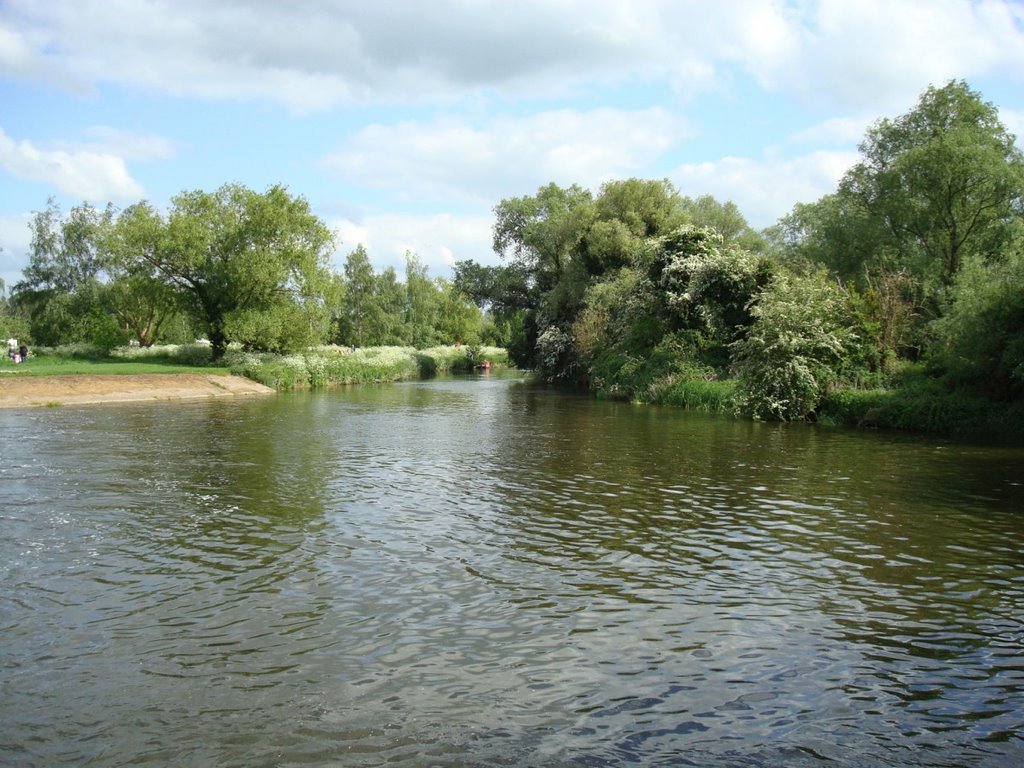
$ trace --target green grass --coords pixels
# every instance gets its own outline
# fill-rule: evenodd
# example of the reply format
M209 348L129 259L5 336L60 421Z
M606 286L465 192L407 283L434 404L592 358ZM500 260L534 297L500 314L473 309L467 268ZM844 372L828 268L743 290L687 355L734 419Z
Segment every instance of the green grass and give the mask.
M123 361L115 358L101 359L81 359L47 355L30 357L26 362L16 365L7 361L0 363L0 380L8 375L27 376L81 375L123 375L146 374L199 373L228 375L231 371L227 366L189 365L158 360Z

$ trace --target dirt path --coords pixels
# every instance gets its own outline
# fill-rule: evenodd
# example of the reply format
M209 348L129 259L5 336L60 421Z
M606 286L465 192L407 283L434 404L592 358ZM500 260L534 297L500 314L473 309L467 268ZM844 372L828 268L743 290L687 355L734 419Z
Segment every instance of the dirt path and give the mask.
M0 408L13 408L115 402L182 400L273 393L272 389L242 377L223 375L182 373L172 374L29 376L14 374L0 374Z

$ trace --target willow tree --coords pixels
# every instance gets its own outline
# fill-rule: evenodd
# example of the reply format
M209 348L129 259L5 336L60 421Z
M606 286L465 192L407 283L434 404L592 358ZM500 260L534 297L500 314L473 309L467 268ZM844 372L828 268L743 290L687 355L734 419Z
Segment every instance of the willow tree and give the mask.
M166 219L144 203L125 211L117 222L122 238L135 244L131 257L147 265L160 280L177 290L200 328L209 336L215 360L222 355L229 341L239 341L251 347L282 351L321 341L328 331L329 313L323 296L330 283L328 259L333 247L333 235L301 197L291 197L284 187L276 185L261 193L231 183L214 192L192 191L175 196Z

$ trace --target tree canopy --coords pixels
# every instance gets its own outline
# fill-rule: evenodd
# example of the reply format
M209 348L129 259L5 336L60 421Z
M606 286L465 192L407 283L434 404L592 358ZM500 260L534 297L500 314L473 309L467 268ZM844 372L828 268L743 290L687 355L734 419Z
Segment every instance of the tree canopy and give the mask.
M404 284L392 267L376 273L362 245L350 253L341 272L333 270L334 235L310 209L307 201L276 185L261 193L232 183L212 192L194 190L176 196L165 214L144 200L117 212L111 207L101 211L83 203L64 215L53 201L34 217L31 261L4 312L5 326L23 328L28 321L33 342L47 346L82 341L109 348L132 340L146 346L162 341L208 337L216 359L231 342L251 350L289 352L326 342L360 346L387 344L423 346L447 342L481 342L486 332L481 311L449 281L431 279L417 254L408 253Z
M999 119L997 109L962 81L951 81L941 88L929 87L912 110L894 119L881 119L870 128L860 146L861 160L844 175L836 192L813 204L798 206L787 222L794 242L805 247L810 258L824 262L844 276L861 280L865 272L906 268L933 291L951 284L965 256L973 254L995 259L1011 238L1015 220L1024 212L1024 155Z

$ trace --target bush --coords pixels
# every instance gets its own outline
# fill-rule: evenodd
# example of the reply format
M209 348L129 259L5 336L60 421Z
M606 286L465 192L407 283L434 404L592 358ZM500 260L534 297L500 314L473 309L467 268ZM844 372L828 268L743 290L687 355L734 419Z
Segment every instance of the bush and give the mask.
M735 246L725 244L723 236L711 229L685 225L661 239L662 254L656 283L663 289L668 309L682 320L687 327L695 328L723 344L732 343L750 322L751 301L771 279L772 267L767 260Z
M733 344L735 369L741 389L740 403L743 410L758 419L787 420L806 419L815 411L825 391L841 379L840 369L856 347L856 337L849 328L851 318L844 291L819 273L810 277L780 276L763 292L751 309L754 320L746 337Z
M978 259L966 259L951 288L951 302L947 314L932 325L937 340L931 352L932 359L956 381L978 385L989 395L998 399L1010 399L1024 394L1024 242L1011 251L1003 263L990 264Z

